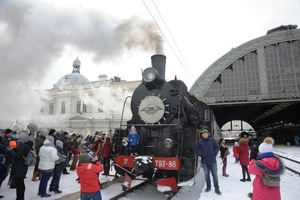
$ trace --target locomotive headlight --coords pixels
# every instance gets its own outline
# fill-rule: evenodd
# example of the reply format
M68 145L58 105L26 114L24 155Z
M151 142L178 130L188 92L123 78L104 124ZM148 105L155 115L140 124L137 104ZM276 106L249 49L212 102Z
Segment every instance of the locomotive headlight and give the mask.
M170 138L166 138L168 139L165 139L164 144L167 149L169 149L173 146L173 142Z
M123 146L127 146L129 143L129 142L128 138L124 137L122 139L122 144Z
M158 72L153 68L148 68L144 70L142 74L143 80L146 82L151 82L155 80L158 75Z

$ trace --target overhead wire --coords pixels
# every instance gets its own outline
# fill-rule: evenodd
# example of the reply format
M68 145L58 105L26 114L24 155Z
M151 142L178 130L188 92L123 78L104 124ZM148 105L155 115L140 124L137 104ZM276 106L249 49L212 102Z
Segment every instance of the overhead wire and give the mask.
M181 67L182 67L192 83L196 80L195 79L192 74L190 69L176 42L167 25L165 21L157 7L154 1L152 0L152 2L155 7L155 8L164 24L173 42L185 64L186 69L183 64L179 57L175 51L173 47L167 38L160 26L150 10L147 5L144 1L145 0L142 0L144 5L148 11L150 15L156 24L158 28L161 32L166 41L170 47L176 58L179 62ZM189 71L190 73L190 74L187 72L186 67Z
M157 11L165 26L169 34L177 49L179 53L185 64L185 65L189 71L191 76L192 76L193 80L196 79L194 78L189 66L186 61L183 55L180 50L180 49L177 44L173 36L166 23L155 3L154 0L152 0L153 3ZM182 67L184 68L183 64L182 63L177 56L176 56L178 59Z

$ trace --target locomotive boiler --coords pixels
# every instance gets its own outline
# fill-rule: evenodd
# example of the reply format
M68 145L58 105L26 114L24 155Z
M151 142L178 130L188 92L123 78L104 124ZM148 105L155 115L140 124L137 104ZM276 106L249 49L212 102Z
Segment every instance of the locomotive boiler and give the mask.
M154 55L151 57L152 67L145 69L142 73L142 82L133 93L131 100L131 104L132 118L126 124L126 131L117 131L114 136L113 145L114 151L116 155L115 160L115 169L118 174L128 175L132 178L142 175L144 177L157 183L163 191L170 190L175 193L178 189L178 183L190 180L194 177L196 168L197 158L194 152L194 148L199 136L200 130L204 128L211 131L212 123L212 112L206 104L198 100L188 92L187 87L183 81L175 79L170 81L165 81L165 71L166 57L163 55ZM130 151L129 142L126 136L133 125L135 127L140 138L137 151L138 156L131 156Z

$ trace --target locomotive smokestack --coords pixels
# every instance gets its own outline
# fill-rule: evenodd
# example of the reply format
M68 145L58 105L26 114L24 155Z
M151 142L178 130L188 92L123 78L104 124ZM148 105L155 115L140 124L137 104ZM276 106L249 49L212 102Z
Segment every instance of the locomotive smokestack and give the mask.
M153 55L151 58L152 67L157 71L161 79L165 80L165 68L166 60L166 56L159 54L155 54L157 55Z

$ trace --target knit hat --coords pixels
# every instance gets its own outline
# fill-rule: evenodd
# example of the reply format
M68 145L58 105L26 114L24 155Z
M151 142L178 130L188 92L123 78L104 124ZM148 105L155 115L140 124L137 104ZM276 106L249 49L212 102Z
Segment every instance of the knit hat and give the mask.
M9 147L16 148L17 146L17 144L15 140L11 140L9 143Z
M69 134L68 132L63 132L63 136L64 134L65 136Z
M272 152L273 150L274 139L270 137L267 137L265 138L263 143L259 145L259 152L261 153Z
M242 138L246 138L249 137L249 133L243 131L243 132L240 133L240 137Z
M89 163L91 160L89 155L87 154L89 153L83 153L79 155L79 162L82 163Z
M63 142L59 140L56 140L55 144L57 144L55 145L61 148L63 148Z
M21 132L19 136L19 141L23 144L29 141L33 141L33 138L26 133L25 132Z
M84 144L85 147L88 147L91 143L89 141L85 141Z
M54 144L54 138L51 136L49 135L46 137L47 141L48 139L50 143Z
M204 129L203 129L201 133L201 134L208 133L208 130Z
M5 129L5 135L13 132L11 129Z
M131 128L131 132L136 132L136 129L133 125Z

